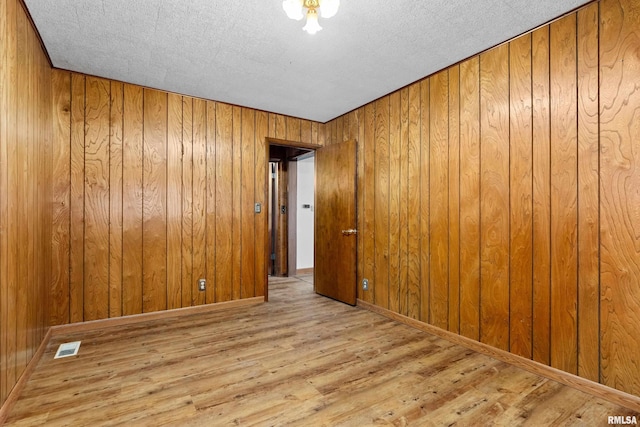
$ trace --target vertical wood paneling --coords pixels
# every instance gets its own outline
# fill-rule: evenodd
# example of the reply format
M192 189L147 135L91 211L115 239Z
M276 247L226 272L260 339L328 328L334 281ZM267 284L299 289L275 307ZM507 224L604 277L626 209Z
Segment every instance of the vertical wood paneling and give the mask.
M374 275L375 284L374 291L374 300L376 305L386 308L389 306L389 97L384 97L376 101L375 154L375 250Z
M216 225L216 211L217 207L216 200L216 133L217 103L211 101L207 101L206 106L207 113L206 114L207 121L206 132L206 230L205 244L206 246L205 275L206 280L205 303L215 303L216 283L215 277L216 239L217 228Z
M409 238L409 209L408 188L409 174L408 176L409 156L409 89L408 87L401 90L400 111L400 166L399 164L400 172L400 216L399 220L400 234L399 238L400 250L399 283L399 314L408 315L408 297L409 293L408 288Z
M18 99L18 122L19 130L18 139L21 143L18 152L20 162L23 166L19 175L21 194L19 206L20 218L23 218L20 228L21 241L26 242L20 245L19 252L21 260L19 264L20 278L26 279L27 283L35 283L34 274L37 267L34 263L34 247L37 243L37 236L34 229L34 215L29 215L35 207L33 203L34 196L33 189L35 180L29 180L29 174L34 170L33 147L33 142L35 138L32 123L34 119L33 112L34 98L33 53L28 21L25 15L19 14L17 23L18 33L18 51L28 52L22 62L18 57L18 64L24 66L24 72L18 74L18 86L23 91L24 96ZM17 336L19 347L17 362L17 373L21 376L30 358L29 354L33 344L33 331L30 327L29 322L33 315L31 302L35 302L34 286L30 286L18 293L18 309L27 314L18 318L18 329L25 332Z
M551 198L550 165L551 152L550 139L550 118L549 55L549 26L537 30L532 33L532 107L533 166L532 170L533 180L533 270L532 278L533 290L533 329L532 333L533 347L533 359L541 363L550 364L550 303L551 241L550 237L551 217L550 202Z
M0 282L1 299L0 304L1 315L0 334L0 392L3 403L16 382L16 374L15 370L17 314L11 312L9 307L16 305L17 293L16 289L17 275L17 227L8 227L16 218L15 200L17 192L16 163L12 161L15 157L17 125L16 120L16 74L17 62L15 57L16 47L16 36L15 1L5 1L0 7L0 31L2 47L0 59L7 65L0 67L0 126L0 158L7 167L0 169L1 200L0 204L2 208L0 222L3 231L7 229L6 236L0 235L3 251L0 255L2 282Z
M479 341L480 277L480 129L479 125L480 115L479 58L475 57L463 62L460 66L461 79L460 86L460 233L461 237L460 244L460 334Z
M17 59L17 30L16 25L17 1L5 1L6 13L6 34L3 34L3 52L6 66L0 68L5 84L1 87L5 104L0 111L4 118L5 131L0 142L0 146L6 159L6 193L1 193L0 198L6 196L6 215L2 212L6 232L6 258L4 253L0 255L7 263L6 276L6 281L1 284L3 292L7 299L2 301L2 324L0 328L3 346L1 350L4 369L0 377L4 382L2 386L4 400L18 379L16 362L19 349L17 337L18 329L18 318L25 315L17 309L18 287L19 276L18 264L20 260L18 246L20 241L17 226L8 227L9 224L19 224L20 220L17 207L20 193L18 187L18 171L22 167L17 158L18 142L17 101L23 94L17 84L17 74L25 70L20 69Z
M38 136L37 98L39 88L35 71L37 67L36 42L28 20L25 15L26 43L25 49L28 53L28 68L25 76L28 83L26 102L28 110L25 123L26 127L25 131L28 141L25 152L26 156L24 175L23 187L28 191L22 195L27 197L24 203L25 210L22 216L27 226L25 238L28 243L23 245L27 247L27 254L26 263L21 263L26 274L21 275L27 282L37 284L29 287L20 294L26 295L26 310L25 325L26 345L24 355L25 359L24 368L31 358L36 347L36 321L38 302L37 289L38 285L39 265L35 257L35 252L40 243L38 228L37 179L30 179L29 175L37 171L39 150L35 150L35 145L40 142ZM23 19L19 16L19 22ZM34 213L29 215L29 211Z
M357 298L365 300L365 295L370 293L362 290L361 284L364 277L364 233L365 229L364 224L364 206L365 164L364 160L365 144L365 125L364 108L359 108L356 113L357 127L358 127L357 144L356 184L357 200L356 212L357 218L357 223L356 227L359 232L357 236L357 266L356 270L357 290Z
M347 140L352 139L356 140L356 141L360 139L359 131L360 127L360 109L352 111L349 115L350 116L349 127L348 133Z
M307 144L311 144L314 143L312 139L312 122L311 122L307 120L301 120L300 123L300 141ZM253 133L253 128L252 131Z
M324 130L324 134L323 132L324 138L324 145L331 145L332 143L332 136L331 129L334 124L335 124L335 120L332 120L321 125Z
M301 140L301 134L300 119L292 117L286 116L286 139L297 142Z
M276 133L276 115L273 113L268 113L268 136L270 137L277 138Z
M577 118L576 51L576 18L574 13L560 21L552 23L550 27L550 94L551 116L551 243L551 366L573 373L577 373L577 203Z
M50 310L49 322L53 325L69 323L69 299L70 267L69 263L70 229L70 194L69 189L70 175L71 111L71 73L55 70L52 73L52 87L54 117L53 136L53 180L52 184L53 200L52 273L50 295L57 303L51 305ZM6 153L6 146L2 146L4 151ZM1 194L8 194L4 190ZM2 218L6 217L2 213Z
M246 298L255 296L255 278L256 280L255 268L250 268L255 265L255 259L256 245L254 221L255 179L254 180L256 166L255 149L255 111L243 107L242 113L241 168L241 214L240 212L242 233L241 240L241 260L243 267L241 271L241 281L240 298ZM295 270L295 265L290 267Z
M216 109L216 163L216 202L217 208L216 229L221 231L216 236L216 281L217 285L216 292L216 301L227 301L232 299L232 237L231 232L233 212L231 203L232 193L232 183L230 177L232 176L233 122L232 106L219 103Z
M415 83L408 87L409 104L408 117L408 160L407 207L409 215L408 220L408 264L407 283L408 293L407 316L415 319L420 318L421 284L420 266L421 236L421 227L420 216L421 206L421 174L421 95L421 83Z
M167 306L167 190L167 134L168 94L150 89L144 89L144 111L143 212L143 312L166 310Z
M35 62L34 74L38 85L34 100L36 106L37 118L35 122L35 134L34 155L37 160L36 169L39 177L36 181L36 207L37 211L36 224L37 239L34 252L34 259L38 266L38 272L36 278L34 313L35 313L34 344L31 355L35 354L48 324L48 301L47 294L50 286L51 258L51 204L52 200L51 193L52 171L50 161L52 153L51 143L52 139L51 131L53 122L51 114L52 110L51 87L52 76L50 70L46 75L41 71L48 68L49 64L38 49L39 41L37 34L32 31ZM44 104L43 99L49 104Z
M68 283L69 275L68 254L54 270L51 261L53 247L63 249L68 246L70 140L66 139L66 145L54 153L51 144L54 131L58 140L69 134L70 122L70 74L54 76L39 43L36 33L21 3L15 0L7 0L0 5L0 405L4 404L6 399L30 361L43 338L51 318L69 317ZM53 312L48 311L47 303L49 290L66 294L66 305ZM67 241L52 240L53 214L58 229L67 223ZM66 155L67 168L57 166L54 176L52 157ZM66 176L66 188L55 199L51 191L64 185ZM59 96L52 97L52 83L62 91ZM64 110L54 118L52 108ZM59 133L66 120L67 130Z
M26 354L28 362L36 351L40 341L42 327L39 323L38 316L39 308L44 306L41 301L40 290L43 271L42 257L38 256L39 249L45 245L42 239L42 215L45 210L41 208L40 198L41 180L45 178L41 173L41 161L44 154L45 142L42 137L41 131L44 126L52 127L50 123L42 123L39 100L43 93L43 87L39 78L40 56L37 37L30 24L31 20L27 19L28 37L28 47L30 54L29 81L30 79L29 98L30 113L29 122L29 135L30 143L28 152L29 158L27 164L30 169L29 175L34 174L38 175L40 179L29 179L29 210L32 211L28 233L32 238L29 247L29 259L27 280L35 285L29 287L28 320L28 345ZM51 209L48 204L46 210Z
M41 51L36 53L36 65L35 73L38 80L39 90L36 97L38 111L37 130L37 141L41 142L35 144L35 149L38 160L37 169L39 176L37 183L37 210L39 214L37 221L37 230L39 243L36 247L35 258L39 265L39 273L37 278L36 297L37 304L35 308L36 314L35 340L32 354L34 356L49 325L48 293L50 288L51 259L52 214L52 198L51 189L53 175L51 158L53 153L52 142L52 126L53 120L52 109L53 101L51 96L52 92L52 77L48 62ZM33 34L36 50L39 43L38 37L34 30Z
M449 275L448 316L449 330L456 333L460 331L460 205L460 138L459 134L460 124L460 69L458 65L449 69L449 130L448 141L449 159L448 170L449 178L448 187L449 193L448 197L449 201Z
M200 305L205 304L206 293L198 290L198 279L206 279L206 261L207 249L206 245L207 215L207 166L206 147L207 125L207 114L206 101L199 99L193 99L193 155L192 210L193 226L192 230L193 246L193 260L192 297L193 305Z
M2 6L6 7L5 18L6 32L3 36L3 59L6 66L0 67L3 83L1 88L5 104L0 111L3 116L4 132L1 136L0 146L6 161L6 169L1 171L3 178L6 171L6 192L0 193L0 197L6 197L6 204L2 213L3 230L7 230L6 235L6 251L0 255L6 265L2 272L6 272L6 280L1 284L3 295L7 297L2 302L2 323L0 330L2 337L2 363L4 368L0 377L3 381L2 387L3 399L7 396L18 378L16 374L17 342L17 322L20 315L15 309L11 313L11 306L16 307L18 290L18 241L18 227L9 227L8 224L18 224L17 200L19 196L17 175L20 165L16 160L17 148L17 98L23 94L18 90L17 83L18 64L16 56L17 44L16 17L17 1L8 1Z
M510 351L527 358L532 358L532 299L533 295L532 280L532 227L532 144L531 35L525 35L510 43L510 189L511 193L510 204L510 323Z
M182 307L188 307L194 305L193 294L193 284L196 280L193 276L193 97L183 97L182 116L182 203L182 213L181 232L182 250L181 255L182 277L181 285L182 291Z
M364 292L363 299L368 302L373 303L376 284L374 272L375 258L375 220L374 216L375 210L375 140L376 104L371 102L364 107L364 120L365 124L364 131L364 153L362 161L364 165L364 201L363 199L364 211L363 231L361 234L363 241L363 252L361 256L363 259L363 276L368 279L370 285L369 290Z
M320 124L316 122L311 122L311 143L314 144L319 145L319 128Z
M341 133L339 129L339 133L338 142L342 142L347 140L350 138L351 122L352 112L351 112L344 115L340 117L344 118L342 122Z
M107 80L87 77L85 85L86 89L85 120L95 125L85 127L84 168L84 270L84 320L94 320L108 317L109 289L109 155L110 85Z
M599 100L598 87L599 82L598 36L599 6L595 3L577 13L578 48L578 206L578 320L578 375L594 381L599 381L599 331L600 327L599 308L600 294L599 281L599 167L598 104Z
M123 220L123 139L124 87L122 83L110 82L111 97L110 101L109 140L109 271L109 317L118 317L122 315L123 242L122 240Z
M508 64L509 45L505 44L480 55L481 149L481 297L480 305L481 341L498 348L508 351L509 343L509 170L509 70Z
M51 293L56 306L67 298L67 316L58 323L73 321L70 309L77 305L76 321L82 321L84 311L107 310L91 317L102 318L264 295L266 283L266 247L265 243L266 215L254 215L253 203L266 201L266 136L286 137L287 131L302 134L302 129L318 142L321 127L318 123L201 100L67 72L69 106L67 116L67 137L68 179L61 165L57 197L63 200L68 191L67 237L59 230L52 239L65 239L71 253L66 290ZM96 289L85 280L85 267L95 261L83 257L87 245L107 253L105 263L97 265L107 270L107 296L96 301L89 299ZM99 188L91 185L97 172L85 169L87 155L89 160L105 166L107 187L104 209L84 206ZM107 227L103 241L86 234L85 215L90 222L99 217ZM86 89L94 81L102 82L107 94L105 103ZM97 161L87 149L103 140L107 143ZM65 96L63 85L57 83L53 90L60 100ZM207 292L197 290L198 278L207 278ZM57 106L56 119L64 122L65 106ZM40 188L34 184L30 187L35 199L40 200ZM33 276L44 277L45 266L39 264ZM106 115L93 112L104 106L106 101ZM34 157L34 165L41 163L41 157ZM28 338L35 343L35 333ZM35 220L30 227L39 226Z
M329 128L328 132L329 132L327 137L328 141L327 144L334 144L337 142L338 138L338 119L335 119L328 123Z
M33 259L35 270L32 280L36 284L33 288L33 298L30 303L33 341L28 354L30 360L37 350L41 339L44 325L41 317L46 305L46 298L42 298L48 290L48 285L43 289L43 276L47 274L47 282L50 278L50 270L45 273L44 257L39 254L43 248L50 248L50 242L49 238L44 239L43 233L45 229L46 216L51 212L51 206L43 197L43 186L45 179L48 186L51 182L48 170L45 174L44 166L45 156L51 156L47 149L47 142L43 134L45 128L50 135L51 121L44 120L42 105L38 100L43 98L47 89L42 80L40 71L43 67L42 56L38 49L39 42L36 33L31 30L30 35L33 59L32 64L32 79L36 80L32 93L33 97L31 101L34 118L31 124L33 135L32 151L34 172L39 175L39 179L33 180L34 196L32 207L35 211L33 229L35 235L33 251ZM51 110L51 100L49 96L46 101L50 103L47 110ZM50 85L51 77L49 73L48 80Z
M221 174L221 181L229 181L229 195L218 204L217 171L219 156L217 103L193 99L118 82L61 71L52 72L27 17L18 2L2 2L2 42L0 146L0 178L0 227L10 230L0 238L1 351L0 398L3 402L39 345L46 326L167 309L214 301L219 291L239 298L265 294L265 244L266 215L253 215L253 201L264 202L266 154L264 139L270 131L267 112L229 107L229 175ZM219 204L232 206L228 220L237 240L229 239L235 277L219 288L215 280L219 270L216 232ZM323 144L325 140L325 125L274 114L274 135ZM362 132L355 112L344 123L342 137ZM194 290L197 278L206 274L209 281L206 297ZM18 290L19 278L30 285Z
M142 296L143 224L143 91L141 87L124 84L123 147L123 212L127 212L123 217L123 315L129 315L142 313ZM74 131L72 127L72 156L73 152ZM72 98L72 124L73 120L74 103ZM74 243L73 238L71 244L72 254L74 250ZM72 287L77 279L72 276ZM73 185L72 187L72 209L73 207ZM72 180L74 171L72 162ZM80 321L72 318L72 322Z
M640 4L636 1L614 0L603 0L601 4L600 51L600 107L601 179L600 183L601 211L601 341L601 379L604 384L640 395L640 300L640 248L637 241L640 231L640 148L638 141L640 126L638 115L640 108L640 94L637 87L640 64L638 53L640 46Z
M400 168L401 142L400 138L401 122L401 99L400 92L396 90L389 98L389 309L395 312L399 312L400 284L400 213Z
M232 271L231 282L232 290L231 295L234 300L240 298L241 286L242 257L241 248L242 228L241 215L241 199L242 159L242 142L241 138L242 126L241 107L234 106L232 109L232 164L233 166L231 178L232 184L232 196L230 200L232 205L231 238L232 236L232 253L231 261Z
M635 332L640 326L636 236L638 196L636 124L639 8L634 0L602 0L560 20L324 124L217 103L182 98L182 118L170 100L162 137L145 123L158 106L156 101L142 101L142 88L124 84L122 114L117 111L118 84L111 82L109 148L107 152L109 192L109 281L108 316L117 316L118 246L118 115L122 124L122 314L141 313L144 298L142 268L149 273L148 254L153 251L146 209L143 246L143 175L144 171L144 207L156 205L155 198L164 196L166 240L159 242L171 266L175 250L181 251L180 272L166 270L167 280L159 289L169 306L199 304L265 293L266 215L253 214L253 202L266 202L266 136L325 145L352 138L358 139L358 277L370 279L370 291L359 291L360 298L401 313L569 371L604 383L637 394L639 345ZM61 323L83 320L83 311L96 309L84 290L85 242L94 251L98 242L85 234L89 222L106 216L84 205L98 190L87 184L96 174L85 168L85 157L94 162L84 136L99 135L103 120L84 114L93 108L91 95L85 96L85 76L70 73L69 88L53 78L55 140L68 141L67 153L56 144L54 158L68 157L65 167L56 160L53 174L55 229L51 247L69 250L67 280L62 270L52 275L50 298L68 308L55 308L49 317ZM43 64L33 52L17 62L18 46L31 50L38 45L22 20L22 30L7 30L13 51L3 50L3 58L13 56L14 70L1 69L16 88L0 98L17 107L0 113L0 119L17 123L9 130L28 140L40 139L43 130L29 128L44 116L36 106L18 114L18 107L34 104L46 86L34 70ZM1 275L2 307L44 301L34 289L20 295L15 282L23 275L39 282L50 269L38 261L30 273L21 259L36 261L47 214L44 210L19 227L11 227L0 249ZM46 155L33 144L1 143L0 154L10 160L0 176L0 187L8 189L0 204L3 223L17 223L26 212L46 201L41 184L30 181L31 172L45 164ZM38 343L38 331L7 335L6 330L19 331L31 322L3 312L0 359L3 397ZM149 166L165 165L165 184L153 188ZM147 150L164 139L165 160L148 159ZM207 296L196 290L196 280L205 273L209 284ZM39 325L42 313L28 306L25 315ZM18 244L31 233L39 236L23 248ZM0 11L17 6L12 0L1 5ZM178 302L174 280L181 281ZM69 111L65 111L63 96L69 97ZM1 257L6 244L9 260Z
M47 128L49 133L51 128L51 121L47 122L43 120L41 101L46 89L41 81L42 55L38 48L39 40L29 24L29 44L32 57L30 70L32 83L30 104L32 111L32 118L30 122L31 144L32 174L34 173L40 178L31 180L32 192L31 210L33 208L31 232L34 236L32 250L30 257L34 271L30 279L35 285L31 287L31 298L29 306L29 318L30 330L32 338L27 352L28 362L35 353L42 338L42 331L44 326L41 322L41 316L45 308L44 290L42 285L45 266L43 262L45 257L39 254L46 247L50 247L50 240L43 240L44 220L44 214L50 212L51 206L42 197L42 184L45 179L48 185L51 181L44 170L43 160L46 153L46 141L43 135L43 130ZM51 108L51 100L48 96L49 108ZM47 271L47 280L51 277ZM49 74L48 81L52 80Z
M80 322L84 320L84 296L83 292L84 286L84 176L85 115L85 77L73 73L71 85L71 144L70 163L71 167L70 180L70 288L70 322Z
M255 222L255 292L256 296L264 296L266 291L267 268L265 254L269 253L266 246L268 241L266 234L268 231L268 217L266 207L268 203L267 196L268 192L267 185L267 162L268 164L266 138L268 134L268 114L261 111L256 111L255 148L255 202L260 204L262 208L262 212L254 216ZM317 127L317 123L313 122L312 129Z
M326 131L327 127L326 124L319 124L318 127L318 136L317 143L320 147L326 145Z
M421 126L420 131L420 238L420 301L419 305L420 313L420 321L430 323L430 259L430 210L430 136L430 79L424 79L420 84L420 122Z
M7 26L7 1L0 3L0 38L4 41L0 48L0 60L4 66L0 68L0 165L3 165L0 169L0 228L1 232L0 237L0 404L4 402L9 392L7 379L9 355L7 351L7 344L9 332L6 327L9 317L13 317L9 309L9 281L8 272L9 246L7 233L3 230L8 230L8 190L7 186L8 176L8 135L10 127L8 123L9 110L8 99L9 94L8 73L4 64L9 64L9 59L7 58L8 44L6 40L8 35Z
M49 292L53 258L51 245L49 243L53 234L53 212L51 208L53 201L52 187L53 177L53 137L51 124L54 123L52 91L52 71L42 49L38 56L39 62L38 71L43 89L37 99L42 113L38 128L40 132L41 140L44 144L44 151L40 151L40 156L44 158L38 168L41 174L39 194L40 200L40 205L38 209L43 215L43 221L39 223L43 227L41 231L42 235L39 251L36 255L44 265L42 272L38 293L39 301L38 312L39 320L37 330L37 345L44 336L49 326L50 306Z
M168 310L182 307L182 256L182 195L182 142L183 124L182 120L183 100L181 96L169 93L168 97L167 136L167 214L167 306Z
M32 219L30 203L32 199L29 176L32 169L30 150L32 143L32 136L30 132L31 106L30 88L31 80L31 51L28 42L28 25L25 14L18 13L16 22L17 34L17 51L27 53L18 56L17 88L21 95L17 99L17 143L16 156L17 162L20 166L17 170L17 187L19 192L16 200L18 237L18 261L17 265L18 279L18 291L16 301L16 310L23 314L17 318L17 331L21 332L16 335L16 377L20 376L26 367L28 360L27 355L31 336L28 323L30 315L28 305L33 295L32 286L22 289L19 285L25 278L27 283L34 283L31 279L33 261L30 255L33 251L33 240L29 238Z
M270 136L274 136L275 138L282 139L286 139L288 134L287 130L287 126L286 117L278 114L273 114L273 122L274 130L272 134L270 131Z
M43 176L39 179L31 180L32 194L31 208L35 210L35 215L33 215L31 232L34 236L32 252L29 254L33 271L30 280L37 285L31 287L31 297L29 307L29 318L32 326L30 330L31 338L27 353L27 363L36 351L39 343L39 332L42 327L38 318L39 307L43 307L40 290L43 272L42 258L37 255L38 249L46 244L42 240L43 215L44 211L40 209L41 203L40 193ZM29 42L32 60L30 71L32 84L30 92L31 98L29 103L32 107L32 118L30 122L30 130L32 143L30 149L30 153L32 168L37 174L41 169L45 142L42 137L40 104L36 101L42 94L43 88L38 71L40 67L40 59L36 47L38 42L34 33L30 30L29 37ZM38 149L38 144L42 145L42 149ZM46 241L47 247L50 242Z
M435 74L429 79L430 85L429 112L430 111L429 191L429 222L430 244L429 248L430 260L429 280L430 288L430 323L443 329L448 330L449 262L449 202L448 198L449 182L449 146L448 142L449 124L449 70Z

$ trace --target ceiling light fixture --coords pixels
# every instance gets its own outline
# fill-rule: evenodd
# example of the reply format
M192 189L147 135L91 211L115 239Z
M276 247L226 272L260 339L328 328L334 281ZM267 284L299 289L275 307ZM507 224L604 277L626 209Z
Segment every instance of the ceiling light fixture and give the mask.
M332 18L337 12L340 4L340 0L283 0L282 5L289 18L296 20L300 20L304 18L303 9L307 10L306 14L307 20L306 24L302 29L310 34L314 34L323 29L318 22L318 9L322 18Z

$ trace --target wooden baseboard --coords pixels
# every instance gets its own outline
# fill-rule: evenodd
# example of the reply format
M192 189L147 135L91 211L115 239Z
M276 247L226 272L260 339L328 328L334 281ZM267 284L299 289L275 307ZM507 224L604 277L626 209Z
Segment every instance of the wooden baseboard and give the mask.
M0 408L0 426L4 425L12 409L19 397L26 384L45 351L52 336L52 328L49 327L38 348L20 377L5 401Z
M488 356L526 370L534 374L539 375L581 391L609 401L628 408L634 411L640 412L640 397L601 384L560 370L526 358L490 346L471 339L436 327L377 306L365 301L358 299L357 306L382 315L386 317L460 345Z
M89 331L117 326L129 325L154 320L171 318L195 314L206 313L226 309L245 307L260 304L266 301L264 297L253 297L242 299L229 301L175 309L132 315L114 318L105 319L62 325L52 327L52 336L56 336L69 333Z
M313 274L314 270L313 266L309 268L299 269L296 271L296 275L298 276L303 275Z

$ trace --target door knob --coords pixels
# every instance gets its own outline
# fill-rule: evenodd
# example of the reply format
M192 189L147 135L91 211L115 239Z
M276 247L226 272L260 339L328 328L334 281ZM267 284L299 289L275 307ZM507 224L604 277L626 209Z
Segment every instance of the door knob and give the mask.
M346 230L342 230L342 234L346 236L351 235L357 234L357 230L355 229L348 229Z

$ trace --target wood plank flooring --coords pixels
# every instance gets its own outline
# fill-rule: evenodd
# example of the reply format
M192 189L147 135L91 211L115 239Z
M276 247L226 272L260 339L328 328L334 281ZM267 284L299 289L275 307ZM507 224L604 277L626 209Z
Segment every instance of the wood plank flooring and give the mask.
M8 425L24 426L99 425L248 425L355 426L378 425L607 425L608 415L638 415L624 408L519 369L370 312L315 295L309 277L272 279L270 285L270 302L254 307L145 322L129 326L54 337L9 417ZM82 340L78 357L54 360L53 355L61 342Z

